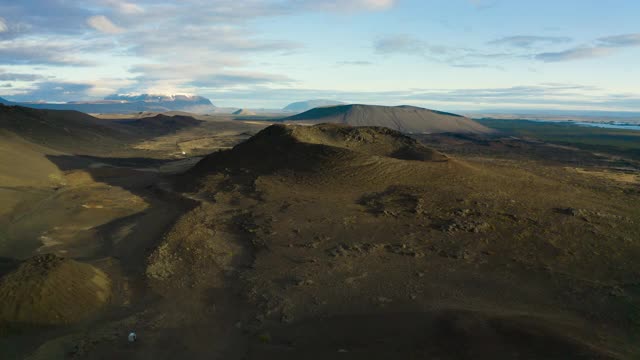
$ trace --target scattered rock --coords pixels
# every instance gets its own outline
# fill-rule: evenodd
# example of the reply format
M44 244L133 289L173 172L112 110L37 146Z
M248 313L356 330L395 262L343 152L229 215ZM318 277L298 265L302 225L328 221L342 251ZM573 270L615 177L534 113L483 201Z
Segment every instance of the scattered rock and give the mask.
M500 215L506 218L515 222L521 221L520 220L520 219L517 215L508 213L502 213L498 215Z
M367 277L368 275L368 273L364 273L360 275L347 278L346 278L344 282L347 284L352 284L356 282L356 281Z
M288 324L293 322L293 320L294 320L292 315L288 313L282 313L280 321L283 323Z
M580 209L570 207L566 208L559 208L553 209L558 213L576 217L579 216L584 216L588 215L588 211L584 210L585 209Z
M474 257L474 253L466 249L462 248L458 249L448 250L441 250L438 254L443 257L454 259L469 260L473 258Z
M380 248L381 246L377 244L364 243L360 244L344 244L344 243L337 246L327 250L328 255L334 257L355 257L367 255Z
M306 243L301 246L303 247L313 249L314 249L318 248L321 244L323 242L319 241L313 241Z
M585 209L580 209L570 207L566 208L555 208L554 211L558 213L574 217L581 217L585 221L589 222L592 220L602 219L609 220L613 220L631 222L631 221L628 217L608 213L600 211L593 211Z
M386 250L391 253L403 256L420 257L424 257L424 253L418 251L411 247L406 244L393 244L389 245L385 245L385 250Z
M376 214L392 217L398 217L404 215L419 215L424 213L425 199L418 195L418 191L405 187L392 186L383 192L370 194L365 196L360 199L360 204L368 208L369 211Z
M469 232L478 233L486 231L490 229L491 225L486 222L478 220L474 220L462 219L458 218L449 221L442 225L441 230L445 232L451 233L458 232Z
M307 280L299 280L296 284L296 286L306 286L313 285L314 283L314 281L310 279L305 279Z
M473 213L471 209L457 209L455 210L454 211L454 215L459 216L465 217Z
M609 295L613 297L623 297L626 295L625 290L617 286L615 286L610 290Z

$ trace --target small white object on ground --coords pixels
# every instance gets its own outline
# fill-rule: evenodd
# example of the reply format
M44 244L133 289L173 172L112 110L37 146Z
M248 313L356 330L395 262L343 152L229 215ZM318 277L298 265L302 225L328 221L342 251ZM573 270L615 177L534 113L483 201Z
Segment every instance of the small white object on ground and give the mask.
M130 332L128 336L128 341L131 343L135 342L137 340L137 336L135 332Z

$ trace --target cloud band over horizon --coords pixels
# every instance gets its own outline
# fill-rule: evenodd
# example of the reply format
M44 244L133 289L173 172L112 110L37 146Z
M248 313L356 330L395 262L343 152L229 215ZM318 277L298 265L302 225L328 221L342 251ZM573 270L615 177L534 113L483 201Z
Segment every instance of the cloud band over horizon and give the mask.
M640 76L633 63L640 55L640 31L630 14L640 10L640 4L624 0L616 7L608 7L604 1L568 1L561 4L547 0L535 4L500 1L334 0L220 0L205 2L198 0L129 1L125 0L25 0L18 3L0 1L0 96L19 101L65 101L99 99L113 93L187 93L205 95L220 105L280 107L285 100L269 95L269 91L293 96L287 102L331 95L345 96L341 100L396 104L403 101L413 104L465 108L537 106L640 110L640 96L636 86ZM570 94L558 94L559 90L544 83L565 83L576 87ZM600 28L584 28L583 24L602 18L605 12L614 20L600 22ZM521 88L545 90L525 95L516 91ZM490 96L479 90L495 89L503 96Z

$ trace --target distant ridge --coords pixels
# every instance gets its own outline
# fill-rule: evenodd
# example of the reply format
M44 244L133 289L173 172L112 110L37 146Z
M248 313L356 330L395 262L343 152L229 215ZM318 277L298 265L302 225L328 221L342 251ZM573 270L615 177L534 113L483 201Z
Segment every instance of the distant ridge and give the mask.
M10 106L10 105L14 105L16 104L12 102L5 99L1 97L0 98L0 104Z
M253 116L258 115L254 112L246 109L240 109L232 113L234 115L251 116Z
M107 147L117 147L123 139L127 138L128 134L118 130L108 121L100 120L84 113L68 110L63 111L38 109L19 106L2 106L0 108L0 131L13 134L35 144L60 151L67 151L73 153L80 151L103 150Z
M129 141L137 141L152 135L174 132L179 129L196 125L202 122L189 116L169 116L161 114L155 116L136 119L116 120L109 120L99 119L81 112L69 110L52 110L36 109L19 106L6 106L0 104L0 135L7 134L16 136L36 145L46 147L54 150L72 153L95 154L103 155L110 152L119 150L123 144Z
M406 133L471 133L478 134L491 133L492 130L468 118L455 114L404 105L395 107L353 104L355 105L341 105L317 108L284 119L285 121L313 123L339 123L354 126L380 126Z
M18 105L38 109L63 110L72 110L87 113L118 114L122 114L142 112L157 112L180 111L202 114L215 111L216 108L210 100L201 96L179 95L162 95L146 94L124 95L115 94L106 97L102 100L84 102L80 101L63 103L48 103L12 102L0 97L0 104L9 105Z
M296 102L290 104L283 109L284 111L297 112L302 112L307 111L314 108L327 106L344 105L345 103L340 101L320 99L311 100Z

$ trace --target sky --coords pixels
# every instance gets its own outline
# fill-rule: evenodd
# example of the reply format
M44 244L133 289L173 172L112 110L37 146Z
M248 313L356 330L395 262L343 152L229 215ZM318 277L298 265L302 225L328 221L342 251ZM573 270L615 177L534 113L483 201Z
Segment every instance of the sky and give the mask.
M279 108L295 101L322 98L348 102L393 105L407 104L445 110L534 109L640 111L640 1L632 0L152 0L0 0L0 96L13 101L43 101L58 102L101 99L110 94L196 94L210 98L215 105L254 108Z

